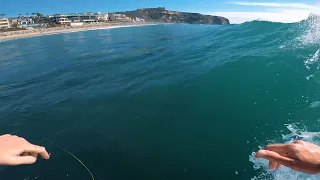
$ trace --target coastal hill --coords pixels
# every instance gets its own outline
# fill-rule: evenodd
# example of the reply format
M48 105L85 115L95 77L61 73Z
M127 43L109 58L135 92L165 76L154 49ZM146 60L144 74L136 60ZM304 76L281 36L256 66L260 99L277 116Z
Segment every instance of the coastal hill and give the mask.
M152 8L138 9L133 11L117 12L118 13L123 14L127 16L132 18L136 17L144 19L148 22L155 22L174 23L178 23L199 24L211 24L226 25L230 24L229 20L226 18L218 16L204 15L197 13L180 12L176 11L169 11L162 7L158 8Z

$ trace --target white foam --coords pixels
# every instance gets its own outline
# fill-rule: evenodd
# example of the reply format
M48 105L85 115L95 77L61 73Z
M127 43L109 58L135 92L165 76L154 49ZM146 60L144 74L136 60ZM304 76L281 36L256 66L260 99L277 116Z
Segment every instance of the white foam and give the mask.
M306 66L307 69L310 69L310 65L312 65L318 62L319 58L320 50L319 48L312 56L312 57L305 60L304 62Z
M309 73L306 77L307 80L315 79L318 83L318 79L317 81L319 74L318 76L320 65L320 60L319 62L320 56L320 49L317 49L314 53L309 55L309 57L304 60L304 64Z
M310 105L310 108L316 108L320 106L320 101L314 101L316 102L312 102Z
M253 169L257 171L258 171L258 175L250 179L253 180L289 180L287 179L294 180L318 180L320 179L320 175L310 175L294 171L286 167L282 166L280 169L276 170L268 170L268 161L267 161L263 159L257 159L254 157L254 153L252 153L249 157L249 161L253 163ZM289 124L288 123L287 128L290 132L289 134L282 135L282 141L276 143L288 143L292 142L297 139L299 139L313 143L318 144L319 144L320 136L320 132L308 132L304 126L300 127L297 127L302 125L298 124Z
M298 42L292 44L298 45L299 48L306 48L315 47L319 47L320 43L320 14L311 14L307 20L299 24L300 27L303 31L303 33L297 38ZM315 79L319 79L316 76L319 71L320 67L320 61L319 63L320 55L320 48L316 48L318 49L307 57L306 56L304 62L305 66L309 73L306 78L308 80Z
M307 21L306 28L305 26L306 31L302 34L302 36L298 38L302 43L302 44L307 45L320 44L320 15L318 14L313 14L305 21Z

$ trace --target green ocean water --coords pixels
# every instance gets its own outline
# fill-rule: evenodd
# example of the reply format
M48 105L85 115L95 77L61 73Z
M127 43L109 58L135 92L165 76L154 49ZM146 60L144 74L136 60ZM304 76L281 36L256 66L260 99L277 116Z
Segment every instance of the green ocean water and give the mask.
M85 168L69 155L43 139L47 138L67 149L83 161L98 180L186 180L219 179L319 179L320 177L293 172L284 167L277 171L268 171L266 161L253 159L251 154L268 143L282 143L300 139L317 143L320 135L319 113L320 103L319 45L320 41L319 21L316 16L298 23L287 24L258 21L228 26L194 25L161 25L100 30L45 36L0 42L0 134L10 133L25 137L31 142L45 146L51 154L50 161L40 160L34 165L11 167L0 167L0 179L17 179L21 180L42 179L90 179L90 175Z

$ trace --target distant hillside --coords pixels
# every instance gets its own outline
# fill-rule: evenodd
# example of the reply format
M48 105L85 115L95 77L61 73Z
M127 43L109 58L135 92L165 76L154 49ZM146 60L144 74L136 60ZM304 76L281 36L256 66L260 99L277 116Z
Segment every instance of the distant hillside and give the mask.
M128 17L132 17L132 18L136 17L145 19L146 21L171 23L179 23L198 24L216 24L223 25L230 24L229 20L226 18L218 16L204 15L197 13L191 13L183 12L171 11L167 10L164 8L148 8L144 9L138 9L134 11L118 12L119 13L124 14Z

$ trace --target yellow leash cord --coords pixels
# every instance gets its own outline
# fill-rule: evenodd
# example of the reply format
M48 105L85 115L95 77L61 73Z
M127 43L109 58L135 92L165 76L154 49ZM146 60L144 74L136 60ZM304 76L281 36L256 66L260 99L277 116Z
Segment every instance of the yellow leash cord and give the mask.
M92 180L95 180L93 175L91 171L89 169L80 159L70 152L62 147L54 143L48 139L43 137L43 139L47 141L57 147L63 151L64 151L70 155L74 158L85 168L86 168L86 170L90 173Z

